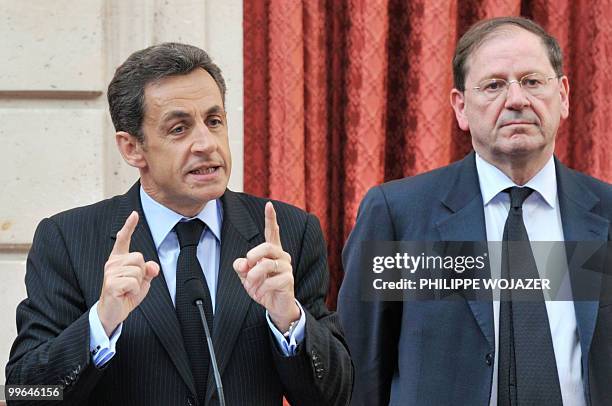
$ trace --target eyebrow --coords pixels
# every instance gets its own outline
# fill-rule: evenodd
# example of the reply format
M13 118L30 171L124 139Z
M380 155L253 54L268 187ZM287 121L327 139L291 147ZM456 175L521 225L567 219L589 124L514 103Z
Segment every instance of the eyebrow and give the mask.
M186 111L180 110L173 110L165 113L161 118L161 123L165 123L169 121L175 119L179 119L188 118L192 115ZM226 114L225 110L219 105L214 105L208 109L205 113L205 115L216 114Z
M508 75L506 75L498 73L495 73L490 75L484 76L482 80L496 79L500 79L507 80ZM540 70L533 70L531 71L526 71L523 73L519 74L517 79L520 79L526 76L536 73L546 76L547 74Z
M215 114L222 114L222 115L226 114L226 112L223 107L222 107L218 105L214 105L206 111L206 115Z
M190 114L184 111L180 110L173 110L168 112L167 112L163 115L161 119L161 123L165 123L173 119L182 118L186 118L190 116Z

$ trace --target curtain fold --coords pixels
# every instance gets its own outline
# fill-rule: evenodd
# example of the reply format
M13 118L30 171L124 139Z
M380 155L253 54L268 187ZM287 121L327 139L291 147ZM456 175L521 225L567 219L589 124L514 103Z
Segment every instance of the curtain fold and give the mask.
M509 15L522 15L534 19L558 39L564 52L564 68L570 83L570 117L562 124L557 138L556 153L565 164L608 182L612 181L611 139L610 135L612 100L607 94L611 82L612 42L612 3L562 0L449 0L445 1L405 0L346 1L334 0L290 1L284 0L244 1L244 163L244 188L247 192L292 203L316 215L320 220L326 238L330 265L329 306L335 307L337 293L342 277L340 253L355 220L359 203L369 188L384 181L417 174L445 165L464 156L471 148L470 136L457 127L449 101L452 84L452 57L456 41L474 23L482 18Z

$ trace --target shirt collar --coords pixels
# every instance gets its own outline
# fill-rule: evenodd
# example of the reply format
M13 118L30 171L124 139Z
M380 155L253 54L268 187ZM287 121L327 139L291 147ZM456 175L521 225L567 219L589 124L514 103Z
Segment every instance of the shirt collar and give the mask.
M476 153L476 165L483 202L485 206L496 196L501 192L509 187L518 186L509 177L496 167L485 160ZM551 208L556 208L556 202L557 184L554 158L551 156L543 168L531 179L524 185L535 190Z
M176 224L183 219L189 220L197 218L204 222L219 242L221 239L222 208L217 198L207 202L203 209L195 216L191 218L187 218L177 213L156 201L147 194L141 186L140 189L140 195L143 211L150 229L157 250Z

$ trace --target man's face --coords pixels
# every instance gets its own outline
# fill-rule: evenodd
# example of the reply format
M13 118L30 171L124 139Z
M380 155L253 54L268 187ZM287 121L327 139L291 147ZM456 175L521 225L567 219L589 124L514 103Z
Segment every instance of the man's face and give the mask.
M532 33L517 27L507 26L499 29L468 57L464 93L454 89L451 93L451 100L460 128L471 133L473 147L483 158L492 163L526 160L544 162L553 154L555 138L561 118L567 118L569 105L568 99L569 85L566 77L548 80L542 93L536 96L521 88L518 83L510 84L507 91L492 100L478 90L472 89L486 79L496 78L508 81L519 80L528 74L539 73L547 78L556 76L541 39Z
M220 90L211 75L203 69L198 68L188 74L167 77L156 83L149 84L145 88L144 118L142 128L145 141L141 148L142 165L139 165L141 174L141 182L145 191L157 201L181 214L189 216L197 214L209 200L219 198L224 192L227 186L231 170L231 159L228 140L226 116Z

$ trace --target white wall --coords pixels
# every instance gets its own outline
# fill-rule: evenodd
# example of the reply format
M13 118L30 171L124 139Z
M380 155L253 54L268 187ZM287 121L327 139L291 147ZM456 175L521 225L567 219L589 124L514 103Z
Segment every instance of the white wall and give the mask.
M24 278L26 257L36 225L43 218L65 209L94 202L107 197L125 192L137 177L137 172L123 162L114 145L114 131L108 113L105 90L116 68L130 53L153 44L168 41L186 42L206 49L222 70L228 86L227 105L233 165L230 188L242 191L243 155L242 0L30 0L26 1L0 0L0 51L3 61L0 65L0 310L0 383L4 383L4 369L15 334L15 307L25 296Z

